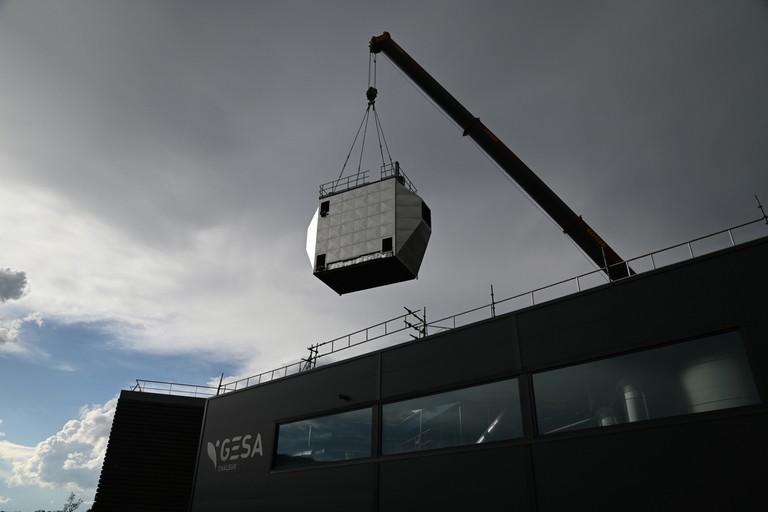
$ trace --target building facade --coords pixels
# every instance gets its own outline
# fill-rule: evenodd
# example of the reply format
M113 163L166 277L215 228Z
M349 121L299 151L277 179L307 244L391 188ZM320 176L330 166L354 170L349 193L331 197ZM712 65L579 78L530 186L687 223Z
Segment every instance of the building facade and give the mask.
M208 400L190 509L196 512L262 510L276 511L529 510L750 510L763 500L761 465L768 454L765 370L768 366L768 322L766 304L768 240L764 239L443 333Z
M762 510L764 477L759 469L768 455L768 419L766 371L768 367L768 312L766 306L768 238L758 240L424 338L207 399L187 505L192 512L280 511L525 510L542 512L568 510Z

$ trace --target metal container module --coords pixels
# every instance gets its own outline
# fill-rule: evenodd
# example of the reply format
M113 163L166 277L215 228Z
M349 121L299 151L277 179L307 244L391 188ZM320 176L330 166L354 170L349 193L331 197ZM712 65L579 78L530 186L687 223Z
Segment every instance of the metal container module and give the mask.
M397 162L382 167L380 179L369 183L369 170L321 185L318 207L308 229L307 251L313 266L313 274L339 294L343 294L410 280L417 278L431 233L431 212Z

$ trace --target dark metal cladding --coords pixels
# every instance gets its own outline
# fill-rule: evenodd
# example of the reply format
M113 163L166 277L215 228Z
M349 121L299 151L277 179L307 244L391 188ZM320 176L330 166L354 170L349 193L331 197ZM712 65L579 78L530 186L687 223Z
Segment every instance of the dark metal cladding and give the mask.
M106 453L92 510L96 512L133 512L137 511L158 512L184 512L188 509L191 498L197 451L204 415L206 401L202 398L154 394L146 392L123 391L120 396L112 425Z
M191 512L356 512L509 510L539 512L570 510L763 510L754 504L765 502L765 474L758 469L768 453L768 407L765 401L768 382L768 320L764 290L768 277L768 237L642 274L621 283L612 283L447 330L436 330L428 336L209 398L197 449L197 460ZM371 410L369 457L346 458L345 427L334 429L321 446L310 433L295 456L318 456L312 466L281 465L280 435L286 425L360 410ZM454 445L475 425L489 425L488 400L459 407L464 399L432 400L443 393L462 393L472 387L500 384L514 380L519 383L519 401L505 401L509 409L517 409L524 429L517 436L480 443L473 435ZM137 485L145 470L171 470L168 454L147 457L137 450L135 463L126 463L125 493L144 494L148 489ZM651 419L631 418L625 384L641 380ZM394 427L419 445L407 443L402 450L385 453L385 430ZM540 379L543 375L594 367L601 364L599 371L578 371L551 388ZM587 417L585 429L545 430L545 420L568 423ZM448 407L434 410L434 428L421 429L421 411L437 404ZM724 346L715 339L740 347L741 361L722 359ZM157 430L138 424L134 435L152 442ZM384 410L398 402L410 413L396 420ZM114 426L108 454L118 447ZM619 423L610 421L606 408L618 413ZM708 347L691 358L690 347ZM644 360L654 370L641 376ZM335 460L322 458L333 449L338 451Z
M372 37L369 50L373 53L382 52L412 80L462 128L463 134L471 138L524 189L527 194L543 208L546 212L598 267L607 268L606 272L612 280L623 278L634 273L610 246L579 216L569 207L523 162L476 117L475 117L394 41L387 31L381 35Z

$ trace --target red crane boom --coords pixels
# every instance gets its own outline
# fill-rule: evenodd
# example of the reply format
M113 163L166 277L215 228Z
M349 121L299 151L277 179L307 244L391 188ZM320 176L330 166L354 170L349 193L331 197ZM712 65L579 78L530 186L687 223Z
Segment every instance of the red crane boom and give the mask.
M387 31L381 35L373 37L370 42L370 53L383 53L396 65L462 128L464 136L469 136L549 215L589 258L605 271L611 280L621 279L634 273L625 261L579 216L558 196L487 127L478 118L474 116L393 40Z

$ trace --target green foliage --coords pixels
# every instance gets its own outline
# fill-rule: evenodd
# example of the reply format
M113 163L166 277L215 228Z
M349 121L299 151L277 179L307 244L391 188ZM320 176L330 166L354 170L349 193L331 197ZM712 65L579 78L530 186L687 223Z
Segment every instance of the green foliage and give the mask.
M79 508L83 501L81 498L77 498L74 492L71 492L68 497L62 510L62 512L75 512Z

